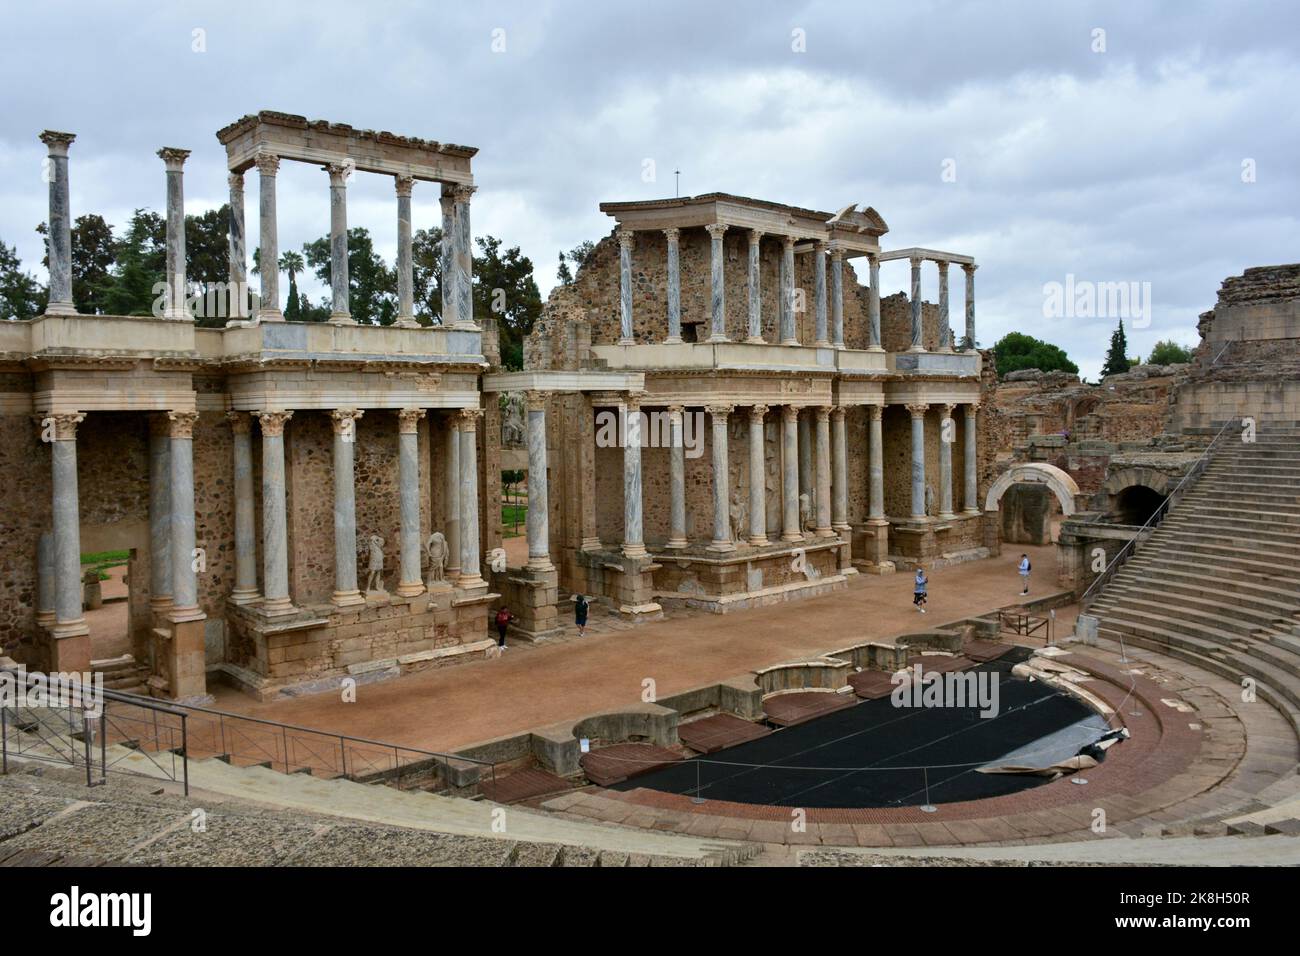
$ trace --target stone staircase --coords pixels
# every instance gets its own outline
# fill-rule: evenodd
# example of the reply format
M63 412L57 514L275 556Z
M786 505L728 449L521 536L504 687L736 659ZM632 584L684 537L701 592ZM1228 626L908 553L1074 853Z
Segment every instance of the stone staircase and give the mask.
M1099 635L1165 653L1239 682L1248 677L1256 683L1259 697L1278 708L1300 734L1300 430L1273 428L1252 443L1241 442L1231 430L1225 434L1205 470L1138 551L1114 575L1087 608L1099 618Z
M91 661L92 674L102 675L106 689L146 696L150 696L149 685L150 670L146 665L138 663L132 655L126 653L122 657Z

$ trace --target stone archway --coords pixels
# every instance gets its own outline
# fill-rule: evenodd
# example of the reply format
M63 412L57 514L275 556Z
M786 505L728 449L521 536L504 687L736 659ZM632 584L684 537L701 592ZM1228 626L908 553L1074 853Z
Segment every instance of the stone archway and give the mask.
M1101 488L1105 501L1106 513L1126 524L1143 524L1160 510L1169 495L1177 487L1177 476L1149 467L1138 465L1121 467L1108 475Z
M997 511L1002 497L1009 488L1018 483L1044 484L1054 493L1060 504L1063 517L1068 517L1076 512L1075 501L1080 490L1073 478L1065 471L1052 465L1043 463L1021 463L1013 466L997 478L986 494L985 512Z

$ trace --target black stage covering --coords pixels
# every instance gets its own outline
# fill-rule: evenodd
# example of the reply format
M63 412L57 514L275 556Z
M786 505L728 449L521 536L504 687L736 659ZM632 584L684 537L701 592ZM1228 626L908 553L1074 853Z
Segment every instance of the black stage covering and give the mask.
M984 673L998 678L998 711L995 717L980 718L980 707L898 708L889 697L863 702L800 725L782 729L763 738L629 779L610 789L627 790L640 787L712 799L754 804L824 808L894 807L979 799L1015 792L1047 782L1046 776L978 773L975 769L1094 714L1076 699L1043 684L1011 677L1011 667L1029 655L1023 649L965 673Z

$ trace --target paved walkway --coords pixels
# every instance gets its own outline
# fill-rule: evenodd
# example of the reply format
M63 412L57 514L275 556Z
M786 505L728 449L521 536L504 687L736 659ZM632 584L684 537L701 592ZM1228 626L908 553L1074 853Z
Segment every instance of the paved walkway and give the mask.
M344 703L336 693L263 704L225 686L214 689L218 709L444 752L640 701L644 679L653 679L660 698L794 658L870 640L882 640L986 612L1019 600L1020 583L1015 571L1022 546L997 557L930 571L929 613L921 615L911 606L912 574L852 577L850 588L823 597L721 615L679 611L658 622L634 626L603 617L595 606L586 638L569 636L535 645L513 644L502 658L428 670L381 683L360 685L355 703ZM1025 547L1036 569L1035 593L1055 590L1055 546ZM1057 639L1065 633L1064 619L1058 619Z

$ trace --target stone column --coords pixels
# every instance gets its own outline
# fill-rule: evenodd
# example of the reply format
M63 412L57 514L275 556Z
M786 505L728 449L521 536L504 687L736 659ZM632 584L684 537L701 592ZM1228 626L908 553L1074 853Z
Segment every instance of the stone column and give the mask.
M459 491L461 516L461 565L458 586L465 589L486 585L481 573L477 455L477 423L484 414L481 408L466 408L461 410L458 421L460 438L460 484Z
M243 286L247 279L245 215L244 204L244 177L242 172L232 172L228 176L230 214L228 228L229 245L228 262L230 284L235 287L235 292L241 305L237 314L232 314L232 318L247 318L242 307L248 302L243 293Z
M455 223L454 270L456 274L456 284L458 327L468 330L481 331L475 318L472 291L473 272L470 203L476 187L469 185L457 185L452 192L455 202Z
M783 526L781 540L786 542L801 541L803 536L800 526L798 496L799 490L798 437L799 410L797 406L787 405L782 407L783 441L783 479L782 483L783 503Z
M37 554L38 587L36 623L39 627L52 628L56 621L56 580L54 538L52 532L46 531L39 536Z
M45 419L52 427L52 505L54 550L55 622L51 633L57 638L89 634L82 612L82 591L76 429L85 416L79 413L48 414Z
M911 268L910 304L911 320L911 344L909 350L913 352L924 351L923 336L921 289L921 269L922 259L913 257L909 260Z
M365 599L358 588L354 464L354 454L357 422L364 414L363 410L344 408L331 411L333 435L333 460L335 585L330 602L338 608L365 604Z
M730 523L729 504L730 475L729 469L727 420L733 405L709 405L707 410L711 418L712 432L711 436L713 475L713 502L714 508L713 539L708 547L709 552L728 552L736 550Z
M674 227L663 230L667 241L667 307L668 335L665 341L670 344L681 343L680 280L680 264L679 245L680 229Z
M414 180L412 176L394 176L398 210L397 225L398 246L397 252L398 315L395 322L399 327L412 328L420 327L414 316L413 289L413 260L411 214L411 203Z
M815 459L813 447L813 413L801 413L799 417L798 430L799 454L799 494L808 496L810 514L816 515L816 496Z
M965 317L966 335L965 348L975 349L975 315L974 292L974 274L978 266L974 264L966 264L962 267L965 274Z
M830 347L831 343L828 336L828 309L826 280L827 242L817 241L814 245L814 289L815 311L815 345L819 347Z
M634 231L622 228L617 231L620 254L620 316L621 326L620 345L634 345L633 322L632 263L632 255L634 239Z
M444 458L444 485L446 504L445 535L448 548L447 565L445 569L445 580L452 583L458 580L461 568L461 516L460 493L460 446L458 412L453 412L446 417L446 444Z
M926 477L925 472L925 415L929 405L922 403L910 403L905 406L911 415L911 486L911 518L916 519L923 519L926 513L925 500Z
M939 277L938 317L939 325L939 352L952 352L952 337L949 316L949 298L948 271L949 263L945 260L939 260L937 264Z
M831 406L821 406L816 409L816 534L820 537L833 536L831 509L831 488L830 415L832 410Z
M837 242L831 242L831 294L832 346L840 350L845 348L843 318L843 251Z
M766 530L766 486L764 418L769 408L765 405L753 405L749 409L749 544L762 547L769 543Z
M630 395L623 406L624 418L624 538L622 553L628 557L641 557L647 554L643 538L643 511L641 457L640 395Z
M536 571L554 571L549 554L548 456L546 414L546 392L530 391L526 393L527 413L528 469L528 506L526 524L529 560L528 567Z
M174 622L198 620L204 617L198 606L196 570L194 566L196 543L193 454L193 427L198 417L197 412L175 411L168 413L170 428L169 468L170 472L170 515L173 606L169 617Z
M880 308L879 268L880 262L878 253L867 253L869 272L868 321L868 349L872 351L882 351Z
M683 406L669 406L670 435L670 535L665 547L671 549L681 549L686 547L688 543L686 537L683 418L684 412Z
M848 519L847 476L847 438L846 417L847 409L843 406L836 406L832 412L832 484L832 527L838 532L846 532L850 530Z
M256 155L255 162L259 172L259 192L260 231L259 242L260 302L258 316L258 321L283 321L284 317L280 307L278 287L279 265L276 201L276 179L279 163L279 156L263 152Z
M748 296L748 329L747 342L761 344L765 341L762 334L761 299L761 263L760 246L763 232L755 229L749 231L747 288Z
M423 408L411 407L399 410L399 489L400 511L400 575L396 593L402 597L416 597L425 591L421 573L420 493L418 423L427 414Z
M329 176L330 210L330 267L332 307L328 322L335 325L356 325L350 314L350 304L348 252L347 202L346 197L347 180L352 168L346 164L330 164L323 167Z
M228 598L231 602L242 605L256 602L260 597L257 583L255 529L256 524L251 443L251 420L249 414L232 411L227 413L233 435L233 458L235 521L235 586Z
M440 245L441 299L441 323L445 328L460 327L458 280L456 265L456 246L458 231L456 216L455 185L444 182L441 186L440 203L442 218L442 237ZM459 552L453 552L453 558L459 562Z
M185 225L183 191L183 164L190 154L189 150L174 148L162 148L156 154L164 160L166 172L166 280L168 293L163 318L177 320L192 320L186 307L186 266Z
M794 254L795 238L786 235L783 239L783 255L780 274L780 345L798 345L794 312Z
M939 518L949 520L954 517L953 508L952 453L952 445L955 440L955 423L951 417L955 408L954 404L946 403L940 405L941 413L941 424L939 450L940 489L939 496Z
M170 513L171 506L170 423L168 418L160 414L150 416L150 464L149 487L150 546L151 554L150 576L151 608L158 612L171 608L173 601Z
M710 295L711 317L711 327L710 342L727 342L725 322L726 315L725 306L725 260L723 240L727 225L714 223L705 227L711 238L711 290Z
M869 520L884 520L883 469L883 446L882 427L883 405L871 405L869 409L869 493L868 516Z
M72 296L71 223L68 165L68 148L75 139L75 134L46 130L40 134L40 140L48 147L47 176L49 185L48 200L48 228L49 294L45 314L77 314Z
M977 477L977 432L976 428L979 403L968 403L964 410L965 425L964 438L964 514L977 515L983 510L978 500Z
M257 413L262 435L262 474L264 591L263 612L269 615L293 614L295 610L289 594L288 575L287 530L284 445L284 431L286 423L293 415L293 411L265 411Z

